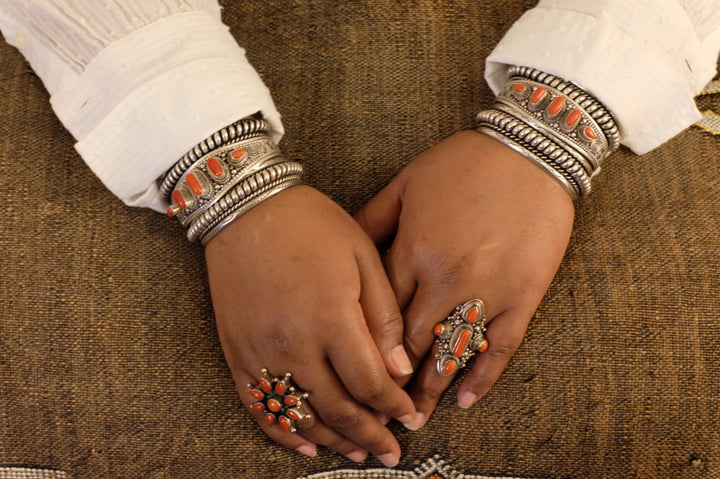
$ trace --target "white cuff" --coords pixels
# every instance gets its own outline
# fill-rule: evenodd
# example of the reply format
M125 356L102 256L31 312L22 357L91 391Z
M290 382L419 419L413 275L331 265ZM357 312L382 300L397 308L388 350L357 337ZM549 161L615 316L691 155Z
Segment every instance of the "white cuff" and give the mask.
M149 207L162 212L168 207L159 195L156 180L195 144L221 128L243 117L260 112L271 125L273 139L278 142L284 130L268 90L224 25L210 13L198 11L169 16L150 24L111 44L96 56L68 91L56 91L51 100L55 113L78 141L75 147L93 171L111 191L129 205Z
M486 61L486 80L496 94L505 81L505 67L512 64L533 67L575 82L595 96L614 114L619 126L623 143L638 154L643 154L679 133L701 117L694 103L694 97L715 74L716 47L700 40L686 11L676 2L668 0L607 0L602 2L582 0L541 0L537 7L526 12L515 24L496 47Z

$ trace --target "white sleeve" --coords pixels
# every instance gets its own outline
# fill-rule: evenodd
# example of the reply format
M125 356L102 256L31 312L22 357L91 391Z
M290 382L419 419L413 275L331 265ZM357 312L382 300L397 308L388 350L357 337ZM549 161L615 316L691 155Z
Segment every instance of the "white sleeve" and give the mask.
M720 0L540 0L536 7L526 12L512 27L486 60L486 80L496 94L505 80L504 72L507 64L533 67L575 82L601 101L616 117L624 144L639 154L643 154L676 135L701 117L693 99L715 75L720 45Z
M163 212L167 206L158 193L157 179L195 144L219 129L241 118L260 112L271 125L273 139L278 141L283 134L282 124L269 92L220 18L220 8L216 0L0 0L0 28L7 42L18 48L30 63L51 95L51 104L58 117L77 140L75 147L87 164L111 191L129 205L149 207Z

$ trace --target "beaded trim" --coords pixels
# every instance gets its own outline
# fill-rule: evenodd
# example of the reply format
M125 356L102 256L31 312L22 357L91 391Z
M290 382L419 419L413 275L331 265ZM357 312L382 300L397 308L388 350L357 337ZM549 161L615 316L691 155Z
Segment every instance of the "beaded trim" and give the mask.
M412 470L403 470L401 466L392 469L388 468L346 469L339 469L302 476L295 479L523 479L519 477L502 476L502 478L495 475L491 476L482 474L476 474L466 471L456 469L455 465L436 454L428 458Z

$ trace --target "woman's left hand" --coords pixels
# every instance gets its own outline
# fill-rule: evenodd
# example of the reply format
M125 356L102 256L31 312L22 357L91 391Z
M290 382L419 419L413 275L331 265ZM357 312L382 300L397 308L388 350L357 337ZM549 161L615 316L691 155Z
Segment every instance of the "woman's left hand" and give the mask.
M520 344L530 320L556 273L568 243L572 228L574 209L570 196L557 181L532 162L496 140L474 131L464 131L451 136L415 159L356 215L357 220L378 246L393 241L384 259L385 267L401 308L404 312L406 349L417 372L410 389L418 414L406 426L413 429L423 426L456 373L442 377L436 370L434 326L448 316L456 306L472 298L481 298L485 304L489 347L479 357L460 387L458 398L460 407L469 407L486 394L499 377Z

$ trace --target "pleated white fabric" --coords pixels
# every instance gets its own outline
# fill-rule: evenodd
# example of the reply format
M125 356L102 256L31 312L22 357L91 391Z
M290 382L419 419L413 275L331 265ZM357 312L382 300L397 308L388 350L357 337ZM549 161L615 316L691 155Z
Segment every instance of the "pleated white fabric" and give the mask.
M693 99L714 76L720 48L720 0L603 0L540 0L538 5L524 14L514 25L486 60L486 80L496 93L504 82L504 70L508 64L530 66L576 82L595 96L613 112L618 122L624 144L641 155L681 132L701 117Z
M213 132L245 116L261 112L271 125L273 138L278 142L284 129L269 92L220 18L220 8L215 0L0 0L0 27L7 41L17 47L30 62L51 95L51 103L58 117L77 140L76 148L85 161L110 190L129 205L144 206L163 212L167 206L158 194L157 179L192 146Z

